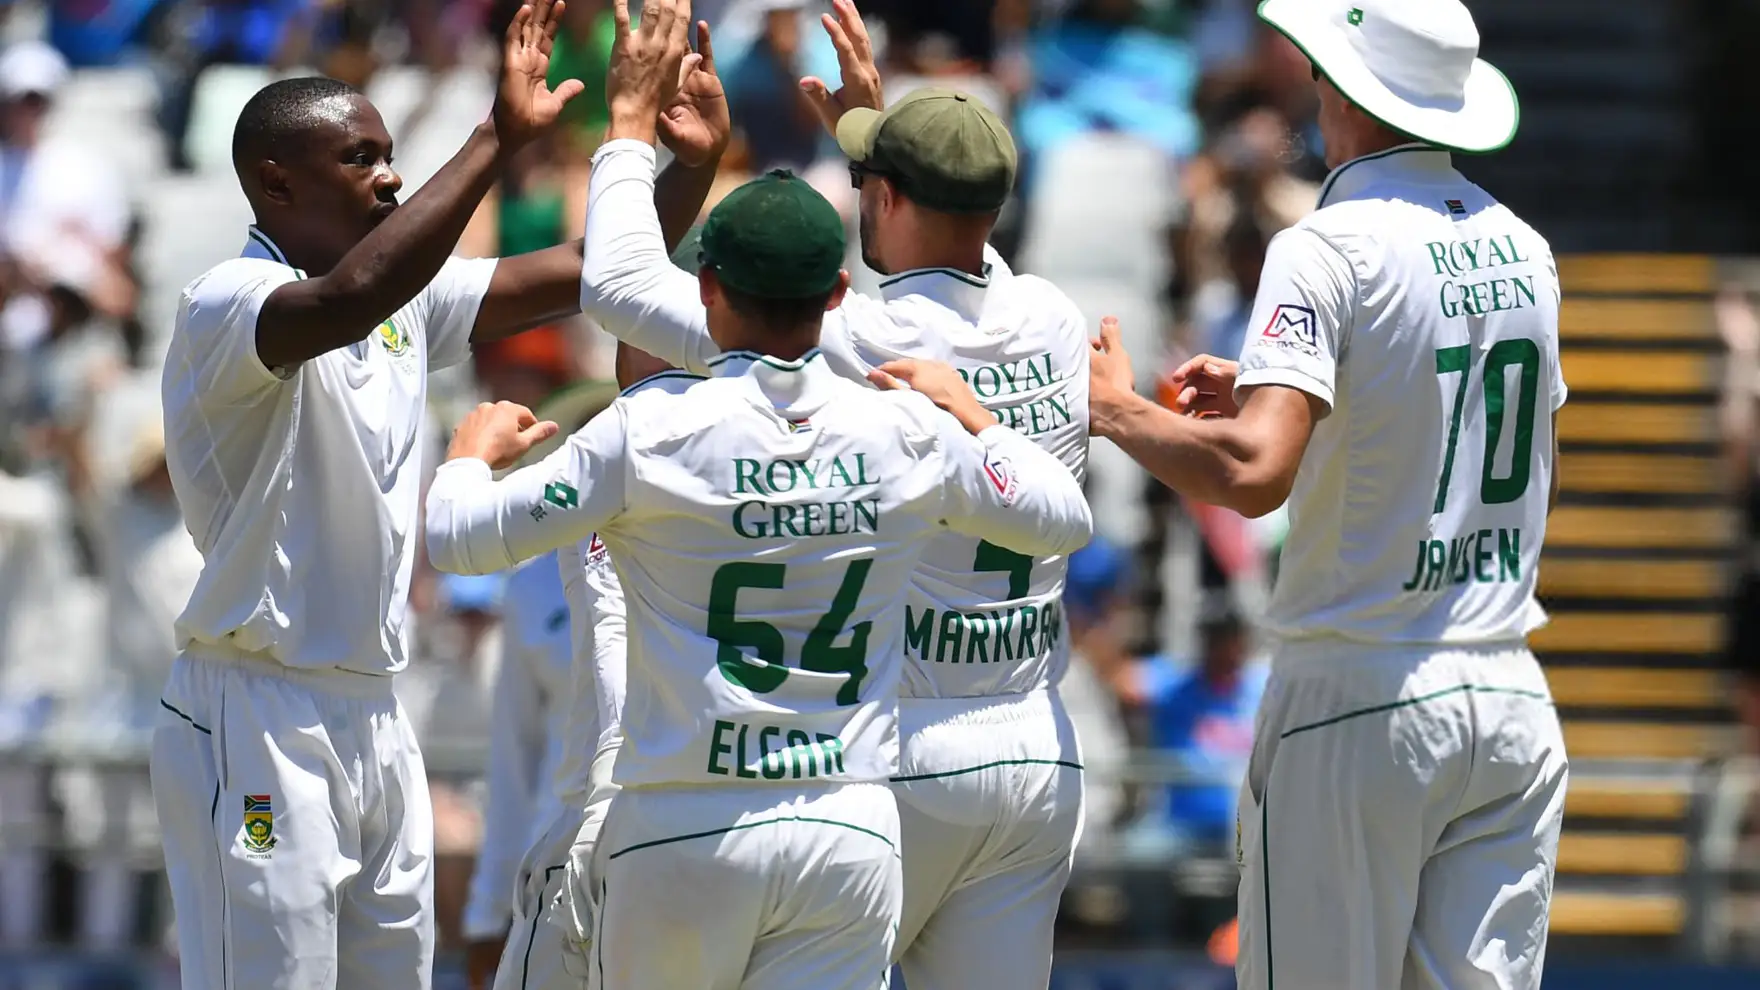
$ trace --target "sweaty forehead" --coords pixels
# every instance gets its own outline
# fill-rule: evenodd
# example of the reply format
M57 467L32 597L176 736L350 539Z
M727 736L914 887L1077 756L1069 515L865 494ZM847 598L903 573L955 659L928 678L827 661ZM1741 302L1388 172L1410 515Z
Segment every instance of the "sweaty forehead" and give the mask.
M331 150L367 141L386 147L392 141L381 116L369 100L358 94L342 94L317 100L308 105L305 112L314 149Z

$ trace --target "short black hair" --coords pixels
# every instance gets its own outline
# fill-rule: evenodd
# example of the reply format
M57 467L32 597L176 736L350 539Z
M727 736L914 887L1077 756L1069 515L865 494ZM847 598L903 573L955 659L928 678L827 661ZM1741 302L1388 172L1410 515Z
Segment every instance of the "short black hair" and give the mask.
M820 324L833 290L807 297L791 298L774 298L760 297L734 289L722 281L720 286L728 305L735 313L768 329L779 331L790 331Z
M331 78L314 76L280 80L263 87L247 103L240 114L233 134L232 155L235 169L242 178L251 166L260 161L283 159L307 142L309 130L320 121L312 111L316 104L335 97L356 95L357 90L347 84Z

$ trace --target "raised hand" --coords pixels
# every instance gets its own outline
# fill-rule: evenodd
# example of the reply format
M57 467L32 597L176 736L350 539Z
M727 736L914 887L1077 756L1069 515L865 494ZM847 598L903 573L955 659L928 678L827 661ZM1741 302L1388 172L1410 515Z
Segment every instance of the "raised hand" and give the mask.
M690 0L644 0L639 24L631 25L628 0L614 0L615 38L607 75L607 98L612 120L610 137L654 141L659 112L670 105L681 83L681 65L689 50Z
M1174 396L1172 407L1175 412L1198 417L1219 416L1232 419L1239 411L1234 399L1234 386L1240 369L1237 362L1203 354L1187 360L1167 378Z
M936 405L958 419L965 428L974 435L998 423L996 417L982 406L968 385L952 367L940 362L916 359L902 359L889 362L867 374L869 381L882 390L910 389L921 393Z
M557 423L538 420L530 409L508 401L481 403L458 426L448 451L447 459L473 458L484 461L497 471L512 466L534 446L554 436L559 430Z
M697 22L698 52L685 56L681 62L677 93L661 112L657 123L660 139L683 165L694 168L717 162L728 144L732 129L728 104L722 82L716 73L709 27L705 20Z
M504 61L492 117L497 137L505 150L514 150L539 136L555 124L567 102L585 90L580 80L566 80L553 91L548 86L547 79L553 42L565 8L564 0L531 0L519 9L508 28L505 39Z
M808 76L800 80L800 86L826 129L835 137L838 122L847 110L860 106L878 110L885 107L880 76L869 34L853 0L832 0L836 16L821 14L821 22L837 52L840 65L841 87L833 93L821 78Z
M1091 341L1092 351L1090 358L1090 392L1110 391L1121 394L1134 393L1134 374L1130 357L1123 347L1117 318L1108 316L1102 319L1099 339Z

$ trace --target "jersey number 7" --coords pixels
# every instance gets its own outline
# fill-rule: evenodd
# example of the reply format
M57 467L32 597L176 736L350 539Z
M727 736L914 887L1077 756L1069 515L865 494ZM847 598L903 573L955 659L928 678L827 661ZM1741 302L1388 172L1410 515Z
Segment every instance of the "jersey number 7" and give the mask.
M781 631L768 622L736 619L738 592L744 588L782 589L785 583L786 565L745 562L723 564L713 575L708 607L707 634L718 642L717 665L726 679L759 695L774 691L786 681L790 670L784 663L785 643ZM852 625L848 644L840 646L834 644L857 605L873 559L861 559L850 563L828 610L820 618L802 646L800 669L824 673L847 673L847 679L837 693L836 703L843 706L857 704L861 683L869 671L865 664L871 620Z
M1530 480L1533 433L1540 366L1540 350L1531 339L1515 338L1497 341L1487 352L1482 371L1485 412L1485 438L1480 485L1480 497L1482 504L1502 504L1516 501L1525 493ZM1468 344L1438 349L1434 358L1437 376L1459 373L1462 377L1455 395L1433 513L1441 513L1446 506L1471 369L1472 345ZM1502 437L1507 406L1505 370L1512 365L1519 367L1515 424L1508 477L1494 477L1497 446Z

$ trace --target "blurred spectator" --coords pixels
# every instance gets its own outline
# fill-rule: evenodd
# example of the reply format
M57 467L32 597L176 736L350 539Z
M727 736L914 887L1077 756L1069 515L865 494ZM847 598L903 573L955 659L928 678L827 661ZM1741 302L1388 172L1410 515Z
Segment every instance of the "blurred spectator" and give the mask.
M1197 118L1190 112L1198 67L1188 44L1149 28L1144 4L1136 0L1080 0L1068 14L1037 30L1027 44L1033 77L1018 107L1015 136L1028 159L1042 154L1072 136L1093 131L1121 132L1136 137L1172 155L1183 157L1196 152L1200 138Z
M1106 841L1124 806L1124 795L1117 779L1128 756L1129 742L1118 708L1115 683L1133 661L1123 646L1129 560L1120 549L1099 536L1070 556L1063 600L1072 656L1060 690L1077 735L1087 772L1083 779L1086 826L1082 845Z
M1731 287L1719 297L1716 310L1719 327L1728 350L1722 408L1724 447L1731 485L1744 512L1737 576L1731 599L1727 635L1728 658L1737 676L1737 707L1748 733L1748 751L1760 756L1760 320L1744 291Z
M1249 663L1247 629L1225 594L1208 595L1198 625L1201 648L1196 662L1181 663L1160 656L1137 664L1123 683L1125 703L1146 712L1151 747L1184 782L1169 784L1151 804L1143 818L1128 828L1123 839L1127 855L1157 861L1183 855L1232 856L1237 794L1252 750L1254 719L1268 673L1263 663Z
M109 66L125 60L147 31L153 18L172 5L168 0L57 0L49 4L48 39L75 67Z
M810 105L799 91L799 80L808 75L834 82L840 73L835 51L818 18L831 9L825 0L727 0L711 23L717 69L724 82L734 124L742 138L748 171L759 172L782 166L802 172L829 150L830 142Z
M168 160L173 168L185 172L192 167L184 146L190 122L196 88L204 72L213 65L246 65L284 68L300 63L307 54L322 13L321 0L185 0L185 6L177 17L171 43L165 53L170 80L161 98L160 118L167 142Z
M570 102L564 112L563 153L575 158L588 158L602 139L609 123L609 109L605 94L605 75L615 37L615 20L612 0L577 0L568 5L552 51L548 81L553 88L566 79L579 79L586 87L583 93ZM631 3L633 17L638 4Z

